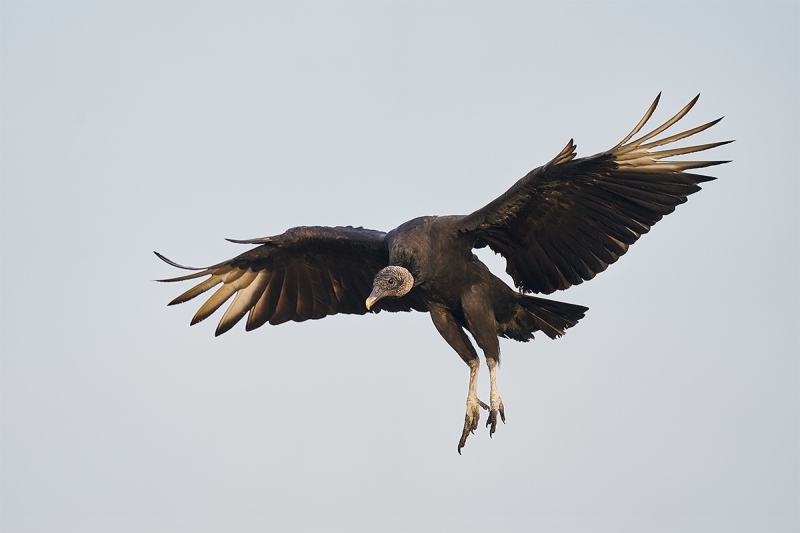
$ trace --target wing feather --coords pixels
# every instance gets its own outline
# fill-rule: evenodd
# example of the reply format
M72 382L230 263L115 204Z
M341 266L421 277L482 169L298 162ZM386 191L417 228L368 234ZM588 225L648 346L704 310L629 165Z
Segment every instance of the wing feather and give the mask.
M486 245L506 258L508 272L522 291L550 293L590 279L616 261L657 222L687 200L688 196L700 190L699 184L716 178L685 171L727 163L718 160L676 161L668 158L714 149L732 141L713 142L682 147L653 150L702 132L718 123L719 119L667 136L659 136L684 118L697 102L699 95L663 124L631 141L651 119L660 101L660 93L640 121L626 137L612 149L590 157L575 159L573 140L549 163L530 172L499 197L461 220L461 232L472 236L476 246Z
M209 316L225 303L237 290L234 284L223 284L200 308L196 313L192 319L190 325L193 325L200 322Z
M188 275L162 280L166 282L183 281L208 277L171 301L170 305L186 302L215 287L220 286L198 310L190 323L195 324L210 316L232 298L216 329L217 335L227 332L247 314L245 329L249 331L268 323L275 325L290 321L317 319L338 313L367 314L365 301L370 292L374 275L389 262L389 254L384 239L385 233L361 228L345 227L297 227L276 236L234 242L257 246L230 260L207 268L184 267L157 253L158 257L174 267L196 271ZM407 296L388 303L380 302L372 308L374 312L384 309L394 311L426 310L425 304L413 290Z
M298 288L297 269L293 266L286 269L277 304L275 311L269 321L271 325L279 325L295 318L298 322L306 320L306 316L298 312L297 306L298 296Z
M171 301L168 305L173 305L186 302L205 292L218 284L223 282L223 277L218 275L211 275L211 277L188 290Z
M252 309L259 298L262 295L270 277L268 271L259 271L253 273L254 275L248 285L238 291L232 302L225 312L218 325L215 335L219 335L229 330L246 314Z
M283 284L283 280L286 270L280 269L271 273L270 279L263 292L249 314L245 329L248 331L255 329L267 323L274 313L277 306Z

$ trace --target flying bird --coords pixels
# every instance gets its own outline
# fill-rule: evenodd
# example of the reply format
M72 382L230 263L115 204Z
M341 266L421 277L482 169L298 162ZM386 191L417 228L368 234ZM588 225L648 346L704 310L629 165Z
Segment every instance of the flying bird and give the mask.
M388 233L359 227L294 227L279 235L231 242L257 246L229 260L204 268L184 267L155 252L158 257L174 267L195 271L189 274L159 281L170 282L204 279L168 304L184 303L221 284L192 317L192 325L204 320L234 296L218 324L215 335L225 333L247 314L246 331L263 325L322 318L339 313L362 315L368 313L414 311L428 312L438 332L470 368L465 420L457 448L459 455L469 435L477 429L481 408L488 411L486 423L490 437L496 430L498 418L505 423L504 407L496 382L500 354L499 336L526 343L538 330L554 340L583 318L588 308L529 295L533 293L548 294L590 280L620 258L637 239L699 189L699 184L716 178L687 171L729 162L672 160L668 158L711 149L733 141L655 150L711 128L721 118L667 137L660 135L690 112L699 95L661 126L635 139L657 108L660 93L631 133L611 149L589 157L576 158L576 146L571 139L555 158L525 175L500 196L468 215L426 216L409 220ZM486 246L506 259L506 270L516 285L516 291L492 273L472 251ZM466 331L484 354L488 368L490 388L488 405L477 397L479 357Z

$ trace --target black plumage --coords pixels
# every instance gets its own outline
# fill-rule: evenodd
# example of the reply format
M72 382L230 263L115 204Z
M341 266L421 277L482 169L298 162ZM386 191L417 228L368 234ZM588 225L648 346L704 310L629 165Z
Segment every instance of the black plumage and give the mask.
M246 331L270 324L317 319L338 313L361 314L383 310L393 312L413 310L430 313L437 330L470 367L470 381L465 421L458 447L459 454L469 434L476 430L481 408L487 409L490 435L495 431L498 416L505 422L503 405L496 386L496 370L500 355L498 336L528 342L537 330L555 339L583 318L588 308L527 295L531 293L549 294L589 280L620 258L650 228L713 178L687 171L720 164L726 161L663 161L667 158L715 148L729 141L658 151L653 148L676 142L713 126L719 119L658 140L652 140L682 118L696 103L697 97L656 130L631 141L653 114L660 95L630 134L611 150L578 160L572 140L551 162L528 173L498 198L466 216L428 216L408 221L388 233L354 227L297 227L275 236L235 242L257 246L228 261L200 269L184 267L156 254L170 265L196 272L162 282L207 278L173 300L170 305L185 302L219 286L193 317L192 324L202 321L233 297L215 332L223 334L247 315ZM520 291L515 291L491 273L472 251L487 246L507 260L506 269ZM478 354L464 331L469 331L486 358L490 374L490 405L477 399Z

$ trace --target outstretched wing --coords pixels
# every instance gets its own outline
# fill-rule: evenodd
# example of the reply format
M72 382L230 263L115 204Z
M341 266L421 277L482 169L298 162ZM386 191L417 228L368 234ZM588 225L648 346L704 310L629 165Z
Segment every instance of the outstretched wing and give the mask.
M268 322L275 325L292 320L298 322L338 314L364 314L368 312L365 302L371 291L375 274L390 263L383 232L351 227L297 227L277 236L233 242L258 246L232 259L207 268L184 267L155 252L157 256L172 266L198 271L192 274L158 281L169 282L208 278L171 301L169 305L186 302L216 286L222 284L200 308L191 321L192 325L207 318L235 294L234 298L218 324L216 336L226 332L247 314L246 330L252 330ZM403 298L382 300L372 307L372 311L426 311L427 307L413 290Z
M626 138L610 150L587 158L575 159L575 146L572 139L556 158L526 175L501 196L463 219L461 231L474 237L476 247L487 246L507 259L507 270L520 290L548 294L589 280L620 258L636 240L664 216L686 201L687 196L700 190L698 184L715 178L685 171L720 164L728 161L663 161L664 158L702 151L732 142L728 141L657 151L652 149L689 137L714 125L721 119L660 139L652 140L686 115L696 102L699 95L668 121L651 132L631 142L652 115L659 101L660 93L643 118Z

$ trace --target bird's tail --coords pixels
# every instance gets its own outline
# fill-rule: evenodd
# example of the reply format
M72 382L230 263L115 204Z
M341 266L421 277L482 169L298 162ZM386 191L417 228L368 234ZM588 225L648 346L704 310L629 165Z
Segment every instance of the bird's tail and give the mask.
M518 294L518 305L516 314L510 322L501 325L500 335L520 341L526 341L532 339L534 331L542 331L549 337L553 339L565 334L565 330L575 325L585 314L588 309L587 307L536 297Z

